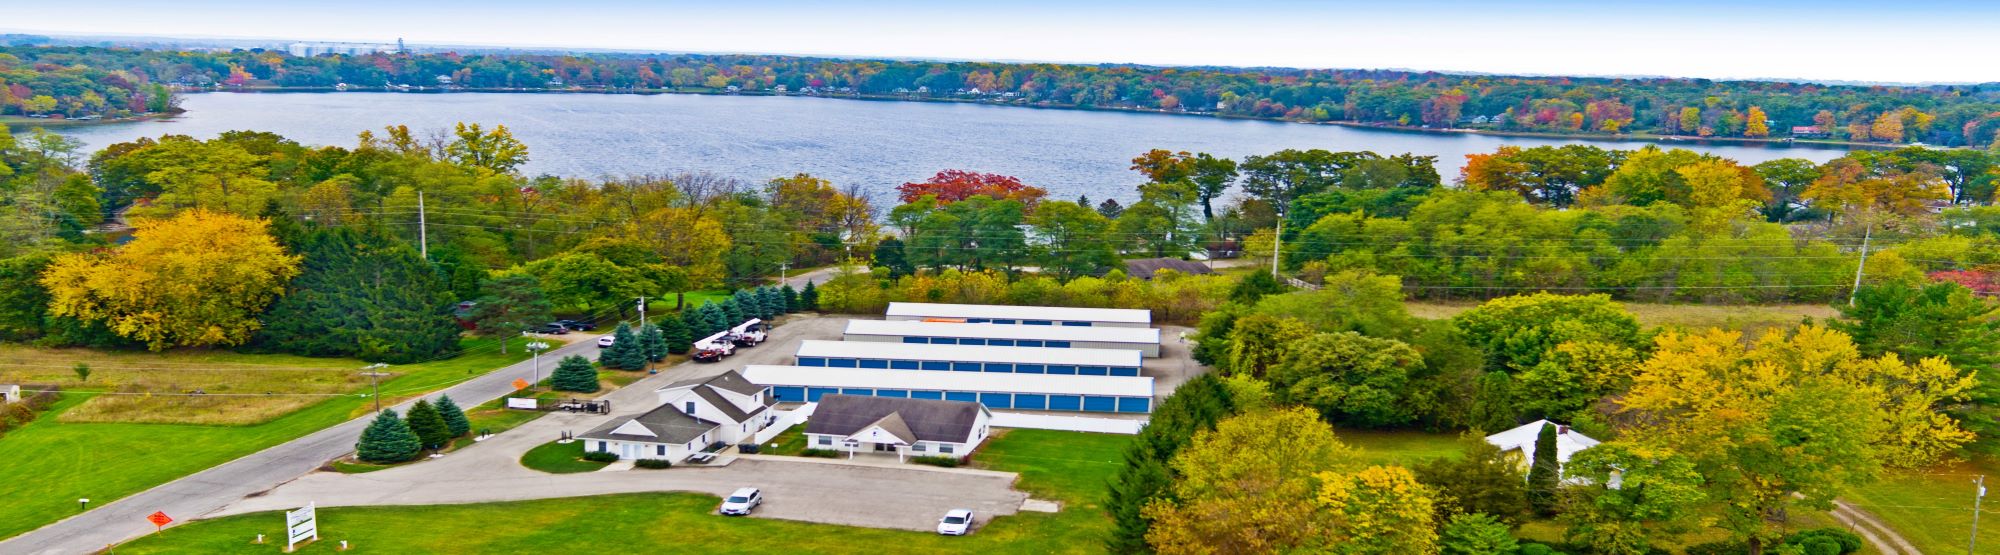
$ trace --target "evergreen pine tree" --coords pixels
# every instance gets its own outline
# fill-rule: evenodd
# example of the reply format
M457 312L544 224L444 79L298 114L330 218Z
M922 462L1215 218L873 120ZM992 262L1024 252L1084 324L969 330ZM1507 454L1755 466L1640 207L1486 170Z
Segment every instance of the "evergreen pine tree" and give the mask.
M720 328L724 329L731 328L739 324L745 320L744 308L737 298L732 296L720 303L720 309L723 315L723 321Z
M1554 424L1545 423L1536 440L1534 454L1528 477L1528 497L1532 510L1543 516L1553 516L1557 510L1559 478L1560 471L1557 442L1558 430Z
M665 325L661 327L661 337L662 347L667 354L685 354L690 348L691 338L684 317L666 318Z
M818 302L819 295L814 282L809 281L800 295L802 311L816 311L819 309Z
M699 333L697 338L707 337L716 334L726 327L725 323L727 317L720 303L709 302L704 304L700 311L704 324Z
M1081 194L1076 202L1081 206L1086 208L1090 208L1093 206L1088 198L1087 194Z
M410 429L419 439L423 447L435 450L443 447L451 438L449 427L435 407L426 400L419 400L410 410L407 421Z
M571 355L562 359L557 368L551 376L551 385L554 390L580 392L596 392L599 388L596 368L584 357Z
M470 432L470 425L469 420L460 407L447 395L441 395L434 407L445 422L452 437L462 437Z
M699 332L705 328L705 319L701 317L699 308L689 307L682 310L679 317L681 335L668 337L670 350L678 348L677 354L685 353L691 346L692 341L706 336ZM670 333L675 328L669 328Z
M771 287L765 287L760 289L761 300L763 301L764 311L767 315L767 319L776 317L785 313L785 303L781 294L777 288Z
M620 347L615 357L610 364L600 360L600 364L607 368L627 370L641 370L646 367L648 359L644 341L638 332L625 323L621 323L618 330L614 332L614 347Z
M792 313L800 310L798 291L786 283L779 292L782 295L786 313Z
M357 458L365 462L385 464L407 461L413 459L421 449L420 440L394 410L383 410L364 431L356 446Z
M659 362L664 360L667 354L667 350L662 331L658 326L648 323L639 330L639 341L644 355L647 360L653 362Z
M1216 374L1206 374L1189 380L1156 406L1150 422L1126 449L1123 466L1111 481L1105 510L1113 517L1114 528L1105 545L1113 553L1150 553L1144 537L1152 522L1141 513L1144 506L1169 494L1177 475L1169 464L1176 454L1189 443L1198 431L1213 429L1216 423L1238 411L1227 387Z
M289 246L301 256L300 274L289 283L286 292L260 319L264 325L248 347L254 350L277 351L320 357L350 357L401 364L445 355L456 351L462 330L451 315L455 295L433 266L394 237L343 227L306 232Z

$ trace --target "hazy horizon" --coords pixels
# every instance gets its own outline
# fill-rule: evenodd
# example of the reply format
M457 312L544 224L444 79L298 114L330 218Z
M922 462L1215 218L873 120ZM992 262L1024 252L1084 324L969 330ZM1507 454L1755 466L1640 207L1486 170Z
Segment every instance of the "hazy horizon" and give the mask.
M8 27L31 33L251 40L388 42L529 49L782 54L805 56L1201 66L1378 69L1522 75L1628 76L1926 84L2000 82L2000 65L1962 65L1962 56L1913 54L2000 51L2000 34L1981 28L2000 18L2000 6L1957 0L1918 0L1890 6L1842 0L1770 0L1736 3L1702 0L1665 6L1607 5L1571 0L1497 3L1460 0L1422 0L1383 7L1356 3L1253 0L1223 7L1185 2L1105 2L1082 5L1034 0L1002 6L943 6L901 1L834 6L791 1L729 7L615 0L588 0L551 10L523 0L425 3L366 0L291 3L281 7L236 0L185 2L168 11L135 0L107 0L13 7Z

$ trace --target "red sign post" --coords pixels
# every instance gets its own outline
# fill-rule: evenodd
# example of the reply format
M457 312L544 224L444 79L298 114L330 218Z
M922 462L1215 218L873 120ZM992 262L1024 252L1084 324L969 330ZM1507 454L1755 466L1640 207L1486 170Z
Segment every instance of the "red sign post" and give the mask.
M148 521L156 525L156 533L160 533L164 526L174 521L174 520L163 512L157 511L146 517Z

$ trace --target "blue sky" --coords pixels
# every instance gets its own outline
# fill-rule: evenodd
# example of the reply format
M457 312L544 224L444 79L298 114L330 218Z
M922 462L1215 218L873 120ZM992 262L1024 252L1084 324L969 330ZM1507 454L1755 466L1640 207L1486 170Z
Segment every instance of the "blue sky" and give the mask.
M751 52L856 56L1207 65L1420 69L1509 73L1631 75L1915 82L2000 81L2000 2L1910 0L1891 2L1773 0L1636 2L1621 0L1317 2L1282 0L1107 2L1024 0L1001 2L683 2L623 0L347 1L75 1L11 5L0 28L50 32L380 41L626 49L656 51Z

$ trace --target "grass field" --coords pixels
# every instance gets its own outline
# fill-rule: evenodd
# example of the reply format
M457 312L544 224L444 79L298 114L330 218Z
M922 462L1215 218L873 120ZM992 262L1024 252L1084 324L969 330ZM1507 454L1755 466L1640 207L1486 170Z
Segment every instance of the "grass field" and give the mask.
M1634 314L1643 325L1660 327L1736 329L1754 333L1773 328L1796 325L1808 317L1818 320L1836 317L1838 313L1832 306L1817 304L1756 305L1696 305L1623 302L1623 306ZM1442 302L1410 301L1405 304L1412 314L1422 318L1437 319L1448 318L1477 306L1477 302Z
M804 432L805 424L797 424L774 437L764 445L760 454L795 456L807 448Z
M78 498L90 498L97 506L362 415L372 408L372 401L361 396L313 397L317 401L294 411L250 425L172 424L116 422L71 422L63 415L102 396L88 393L103 375L94 372L87 387L76 387L37 420L0 438L0 500L0 537L10 537L76 513ZM395 375L381 383L385 403L421 394L490 371L522 358L518 349L503 357L486 341L468 341L465 355L448 360L389 368ZM211 352L198 355L169 354L165 360L197 364L206 355L218 362L247 363L265 359L260 355ZM363 366L359 361L335 360L326 362L353 371ZM285 368L300 365L297 357L269 358ZM242 369L239 374L257 374L254 370ZM122 355L105 355L105 359L121 359ZM74 356L89 356L86 351L76 351Z
M1988 476L1987 484L1989 492L2000 491L2000 462L1990 457L1977 457L1972 460L1941 465L1919 471L1889 472L1880 482L1849 491L1842 498L1858 508L1874 514L1925 553L1963 553L1967 547L1971 535L1976 476ZM1995 503L1983 506L1978 544L1981 553L2000 552L2000 513L2000 498Z
M1105 482L1115 470L1130 436L1015 429L993 439L974 457L983 466L1022 473L1021 487L1037 496L1064 502L1060 513L1025 513L1003 517L965 537L944 537L928 533L849 527L755 518L723 518L711 514L718 500L712 496L675 493L633 494L455 506L327 508L318 511L323 540L300 550L306 553L334 553L340 540L348 540L354 553L546 553L589 550L578 544L582 537L601 548L628 550L633 546L668 546L675 553L921 553L964 552L1041 554L1048 553L1099 553L1110 522L1100 509ZM270 512L192 523L118 547L118 553L280 553L283 544L254 545L249 542L259 533L276 538L283 528L282 517Z
M582 460L584 441L575 441L564 443L552 441L531 449L521 457L520 462L524 467L543 472L557 474L592 472L607 467L608 463Z

